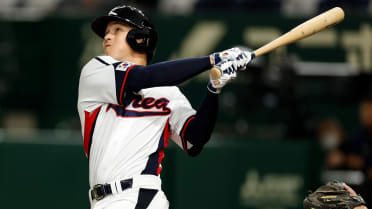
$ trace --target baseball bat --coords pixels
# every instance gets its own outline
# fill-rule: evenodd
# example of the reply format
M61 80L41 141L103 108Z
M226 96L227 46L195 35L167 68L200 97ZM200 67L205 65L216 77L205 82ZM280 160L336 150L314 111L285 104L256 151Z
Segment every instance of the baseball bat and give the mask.
M255 57L260 56L266 53L276 49L279 47L286 45L305 38L315 34L327 28L340 22L344 19L344 11L339 7L335 7L318 15L310 19L294 28L288 32L282 35L276 39L257 49L252 52L252 59ZM212 67L210 74L212 79L216 79L220 78L221 74L220 70L216 67Z

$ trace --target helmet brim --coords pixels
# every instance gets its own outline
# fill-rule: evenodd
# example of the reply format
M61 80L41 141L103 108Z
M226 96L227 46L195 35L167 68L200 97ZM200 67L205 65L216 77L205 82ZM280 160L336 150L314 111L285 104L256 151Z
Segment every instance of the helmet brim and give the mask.
M104 39L106 28L109 22L114 21L120 21L122 20L117 17L113 16L101 16L93 21L91 25L92 30L99 36Z
M104 38L107 25L112 21L119 21L134 26L132 27L142 28L130 20L126 18L123 18L115 16L101 16L94 20L91 25L92 30L99 36L102 38Z

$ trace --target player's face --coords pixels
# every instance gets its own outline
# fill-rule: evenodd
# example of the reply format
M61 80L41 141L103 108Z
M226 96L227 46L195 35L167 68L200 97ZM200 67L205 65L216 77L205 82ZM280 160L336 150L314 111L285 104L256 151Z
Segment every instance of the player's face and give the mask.
M107 25L107 26L103 43L103 46L105 54L114 58L120 61L123 61L128 54L130 54L134 52L134 51L129 45L126 40L127 33L132 29L133 29L133 27L127 24L115 21L111 22Z

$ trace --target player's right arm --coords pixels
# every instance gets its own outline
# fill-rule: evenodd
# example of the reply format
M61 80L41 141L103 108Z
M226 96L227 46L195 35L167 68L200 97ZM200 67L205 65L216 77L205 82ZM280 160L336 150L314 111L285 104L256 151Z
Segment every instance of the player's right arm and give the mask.
M94 58L84 66L80 76L79 91L79 102L111 103L112 104L126 104L126 102L130 100L131 96L142 89L153 87L177 85L201 72L211 69L210 58L208 57L192 58L158 63L147 66L140 66L133 63L125 62L120 62L108 56L99 56Z
M119 62L108 56L102 56L92 59L83 69L80 79L80 87L86 90L82 93L84 100L116 104L125 104L127 96L146 88L178 85L200 73L210 69L213 66L227 67L223 73L220 80L222 83L224 74L230 74L230 66L234 66L234 71L245 66L250 60L250 53L234 48L219 53L215 53L210 56L195 58L191 58L162 62L146 66L141 66L126 62Z
M250 62L252 54L244 49L234 48L220 52L214 53L209 56L194 58L181 59L163 62L158 63L146 66L135 66L128 74L127 90L128 89L135 91L146 88L162 86L170 86L177 85L198 74L211 69L214 66L220 68L233 66L237 69L245 69L245 66ZM223 75L230 72L225 71L220 73Z

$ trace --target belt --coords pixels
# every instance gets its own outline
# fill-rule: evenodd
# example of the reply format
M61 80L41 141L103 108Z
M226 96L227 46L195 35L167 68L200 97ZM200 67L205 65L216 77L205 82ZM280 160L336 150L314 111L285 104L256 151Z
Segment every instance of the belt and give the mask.
M113 193L111 188L111 184L96 184L91 191L91 199L94 200L98 200L96 201L103 199L104 197ZM120 183L122 191L126 190L127 189L132 188L133 183L133 179L132 178L130 179L121 180Z

